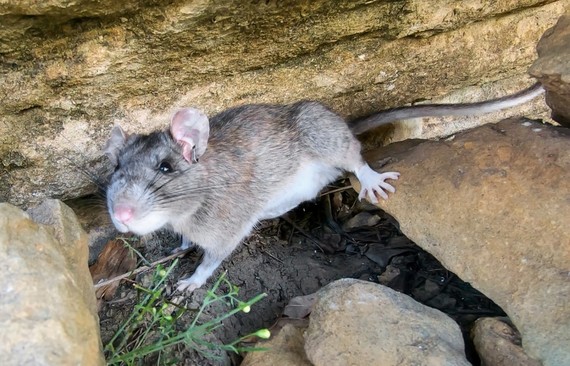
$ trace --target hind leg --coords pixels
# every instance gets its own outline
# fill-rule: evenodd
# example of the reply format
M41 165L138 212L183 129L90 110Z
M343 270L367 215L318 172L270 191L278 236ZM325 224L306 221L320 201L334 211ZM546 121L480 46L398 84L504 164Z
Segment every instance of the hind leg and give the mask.
M367 198L372 203L378 203L377 195L384 199L388 199L388 192L394 193L395 189L392 185L386 182L387 179L396 180L399 178L400 173L396 172L389 172L379 173L373 170L363 159L360 151L362 147L355 137L353 142L351 142L346 154L346 164L345 169L354 173L360 182L361 188L359 195L359 199Z
M353 170L361 185L361 189L359 195L360 200L365 197L372 203L378 203L377 194L384 199L388 199L388 195L386 191L393 193L395 192L395 188L390 184L384 181L387 179L397 180L400 174L397 172L389 172L379 173L373 170L367 163L364 162L357 170Z
M394 187L385 181L389 179L398 179L399 173L395 172L377 173L362 159L360 143L352 133L343 118L322 105L314 102L306 102L303 106L304 112L299 118L305 128L303 129L306 148L313 152L317 160L332 168L338 168L352 172L356 175L362 186L359 198L366 198L373 203L378 203L377 195L385 199L389 198L386 192L395 192ZM328 183L324 182L321 187Z

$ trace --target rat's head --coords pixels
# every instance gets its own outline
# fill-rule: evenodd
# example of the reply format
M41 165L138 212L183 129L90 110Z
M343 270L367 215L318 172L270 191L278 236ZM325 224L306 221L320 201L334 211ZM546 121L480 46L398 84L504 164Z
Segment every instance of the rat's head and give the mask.
M108 209L113 222L119 231L124 232L131 231L142 236L155 231L168 224L179 215L184 212L193 182L192 172L200 156L205 152L209 133L209 119L201 112L195 109L183 109L174 115L169 130L143 135L128 135L118 126L114 127L105 148L105 153L116 168L110 178L106 194Z

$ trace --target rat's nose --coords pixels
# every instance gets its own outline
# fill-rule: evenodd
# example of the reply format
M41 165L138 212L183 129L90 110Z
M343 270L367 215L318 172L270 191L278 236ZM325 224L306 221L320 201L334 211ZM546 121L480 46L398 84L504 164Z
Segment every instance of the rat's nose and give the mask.
M134 207L124 204L120 204L114 207L114 218L121 223L125 224L127 223L133 218L134 214Z

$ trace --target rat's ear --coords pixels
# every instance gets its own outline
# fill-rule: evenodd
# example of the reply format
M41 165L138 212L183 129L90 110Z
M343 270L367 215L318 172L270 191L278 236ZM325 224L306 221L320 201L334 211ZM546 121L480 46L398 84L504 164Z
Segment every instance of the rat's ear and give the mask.
M109 138L105 146L104 151L105 154L109 159L113 165L117 165L119 152L124 146L128 135L124 132L120 126L115 125L112 130Z
M186 108L176 112L171 121L170 131L175 141L183 147L183 158L190 163L196 162L199 157L205 152L209 136L209 121L206 115L198 109L190 108Z

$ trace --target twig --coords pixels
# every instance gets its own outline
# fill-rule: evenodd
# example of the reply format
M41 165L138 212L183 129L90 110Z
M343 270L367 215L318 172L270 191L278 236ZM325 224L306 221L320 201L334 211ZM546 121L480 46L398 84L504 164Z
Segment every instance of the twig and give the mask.
M267 255L271 258L281 263L281 264L285 263L283 261L276 257L272 254L268 252L263 249L260 248L260 250L261 252L266 254Z
M259 248L259 251L267 255L273 259L283 264L284 262L276 257L270 253L261 248ZM243 243L243 246L247 247L249 250L250 246L247 244L249 243Z
M348 190L353 188L352 185L349 185L342 187L326 191L323 192L318 196L321 197L338 192L340 192Z
M316 239L310 234L308 233L294 222L290 218L286 216L282 216L282 219L286 221L288 223L293 226L294 230L295 229L304 236L311 241L324 253L324 251L322 248L322 243Z
M173 259L185 255L195 248L188 248L183 250L162 258L156 261L149 264L150 265L140 267L132 271L95 284L94 287L96 290L102 287L110 284L117 281L133 276L151 269L158 265Z

